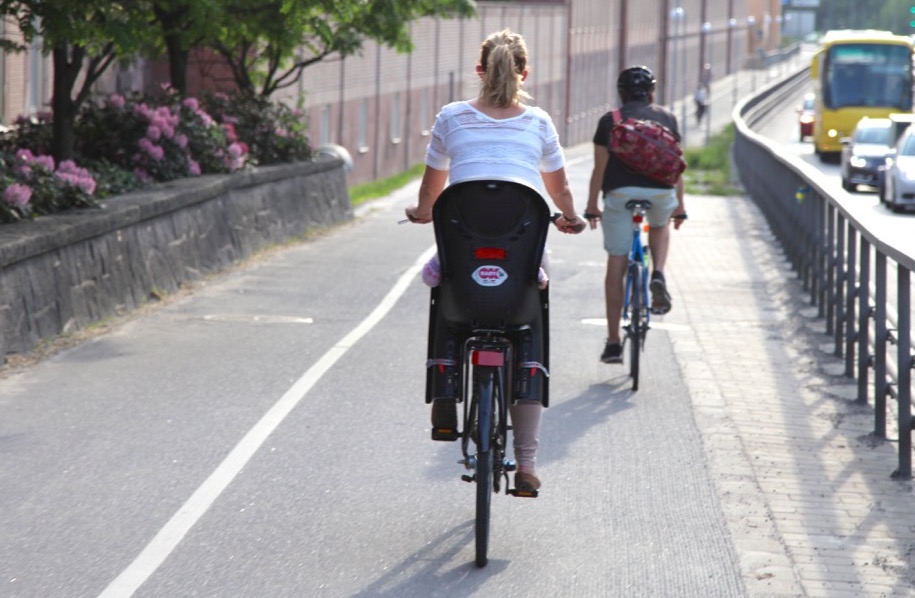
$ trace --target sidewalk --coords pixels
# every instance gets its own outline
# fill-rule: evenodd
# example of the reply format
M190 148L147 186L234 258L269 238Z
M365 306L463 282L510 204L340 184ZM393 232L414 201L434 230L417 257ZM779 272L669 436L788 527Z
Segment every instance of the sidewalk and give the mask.
M690 220L674 241L668 275L677 307L662 325L669 333L693 403L695 418L703 436L710 473L717 482L722 507L739 557L748 596L870 597L915 596L915 500L912 482L890 479L897 462L896 443L872 437L874 406L855 403L855 380L845 377L843 362L832 354L833 346L826 330L752 199L745 197L687 196ZM713 125L724 126L714 115L730 114L731 99L726 92L733 81L725 79L713 85ZM694 118L687 131L687 144L699 134Z

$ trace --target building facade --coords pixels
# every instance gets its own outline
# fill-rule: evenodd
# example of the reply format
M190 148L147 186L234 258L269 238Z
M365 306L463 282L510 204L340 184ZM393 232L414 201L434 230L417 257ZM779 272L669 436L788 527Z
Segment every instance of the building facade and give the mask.
M420 19L410 26L415 51L404 55L367 40L362 55L328 59L307 68L297 86L277 91L273 98L304 109L312 145L337 144L349 150L355 164L349 182L355 184L394 174L422 162L436 112L447 102L476 96L479 81L474 70L483 38L506 27L524 35L531 55L530 74L524 86L535 103L551 114L564 146L590 141L598 118L617 103L615 83L618 72L630 64L647 64L658 76L657 102L666 104L692 94L703 73L703 65L710 64L712 77L720 77L746 65L761 50L776 50L781 22L779 0L661 0L654 2L627 0L477 0L478 16L472 19ZM10 125L17 116L46 110L50 100L50 61L40 53L40 40L26 53L0 55L3 125ZM140 62L132 67L112 67L97 87L100 94L112 91L153 90L168 77L164 64ZM232 80L213 57L194 60L189 70L189 92L225 88Z

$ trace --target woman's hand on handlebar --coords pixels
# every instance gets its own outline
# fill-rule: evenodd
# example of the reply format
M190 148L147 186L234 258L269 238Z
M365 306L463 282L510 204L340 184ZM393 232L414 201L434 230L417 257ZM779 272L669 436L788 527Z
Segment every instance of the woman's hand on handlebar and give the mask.
M431 211L427 213L420 212L419 207L415 205L414 206L410 206L405 209L405 213L407 218L410 222L422 224L429 223L432 221Z
M552 220L556 226L561 232L569 234L577 234L583 231L587 226L586 222L576 214L573 218L568 218L560 213L554 215Z

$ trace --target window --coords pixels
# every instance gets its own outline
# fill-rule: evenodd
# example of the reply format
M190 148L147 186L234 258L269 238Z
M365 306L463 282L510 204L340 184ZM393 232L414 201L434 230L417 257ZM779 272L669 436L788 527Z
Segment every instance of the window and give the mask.
M358 151L361 153L365 153L369 151L367 140L368 136L368 121L369 101L367 98L363 98L360 103L358 114L358 124L357 139Z
M320 126L320 144L323 145L331 143L331 109L328 104L321 109Z
M401 129L402 125L401 120L401 92L396 92L393 97L392 103L391 124L391 139L392 143L399 143L401 139Z
M43 40L40 36L36 36L30 45L28 52L28 77L27 88L26 109L28 113L33 115L41 111L44 103L45 81L45 59L42 52Z
M429 89L423 89L420 100L420 129L422 137L430 135L431 125L429 103Z

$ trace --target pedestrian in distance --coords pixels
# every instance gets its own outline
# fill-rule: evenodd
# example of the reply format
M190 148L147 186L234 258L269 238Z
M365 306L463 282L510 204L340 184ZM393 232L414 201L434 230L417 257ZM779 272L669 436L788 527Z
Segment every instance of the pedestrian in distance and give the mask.
M436 117L427 151L417 204L406 208L406 216L411 222L426 223L432 222L432 208L448 180L452 184L475 179L497 179L523 183L550 197L561 214L555 225L564 233L580 233L588 224L577 214L566 173L564 155L553 121L543 109L523 103L531 98L521 87L529 72L529 59L527 47L521 35L507 29L492 34L483 42L476 70L482 84L477 98L446 104ZM516 466L515 487L536 490L541 486L535 468L542 408L540 400L518 400L510 408ZM432 428L457 428L457 401L452 398L434 398L432 405ZM435 263L430 261L423 270L427 284L435 285Z
M667 259L670 241L670 219L674 220L674 228L678 230L686 216L682 177L672 186L631 170L610 151L608 143L614 122L613 110L600 117L593 139L594 149L594 165L590 180L586 214L593 230L600 220L604 241L604 247L608 255L604 285L607 321L607 339L599 360L605 363L622 363L622 350L620 324L624 298L624 281L631 239L631 213L624 205L631 199L649 199L653 207L646 213L649 225L648 242L653 269L649 285L652 313L667 314L672 304L663 273ZM617 89L622 104L619 111L623 119L631 118L656 122L665 127L680 141L678 121L670 111L654 103L655 77L647 66L633 66L622 71L618 76Z
M706 87L700 83L697 87L694 95L696 124L700 124L709 104L709 99Z

